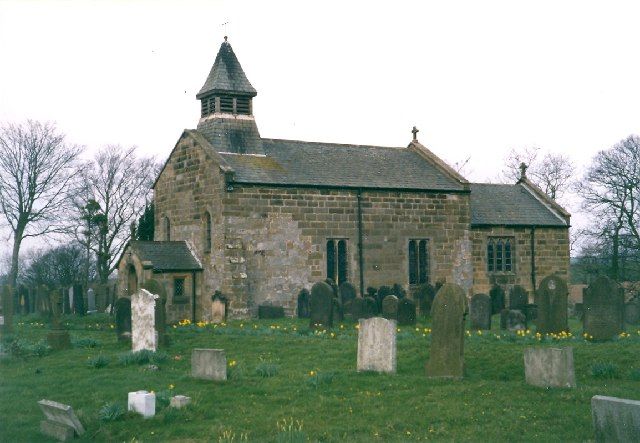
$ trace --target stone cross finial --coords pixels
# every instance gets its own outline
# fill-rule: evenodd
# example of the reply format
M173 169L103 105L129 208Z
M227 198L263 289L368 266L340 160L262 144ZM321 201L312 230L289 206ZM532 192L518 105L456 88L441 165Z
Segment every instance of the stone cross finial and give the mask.
M413 141L417 141L417 133L420 131L415 127L417 126L413 126L412 132L413 136Z
M522 180L526 179L526 171L528 167L524 162L522 162L519 167L520 171L521 171L520 180Z

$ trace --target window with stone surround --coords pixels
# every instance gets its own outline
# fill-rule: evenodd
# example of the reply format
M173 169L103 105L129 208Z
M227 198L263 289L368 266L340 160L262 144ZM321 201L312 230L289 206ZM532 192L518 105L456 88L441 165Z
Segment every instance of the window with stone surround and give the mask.
M327 278L331 278L337 285L348 281L348 269L347 246L347 239L327 239L327 246L326 258L327 268Z
M513 272L513 253L514 238L510 237L489 237L487 243L487 268L488 272Z
M183 298L185 295L185 279L183 278L175 278L174 281L174 298Z
M204 237L204 249L205 253L210 253L212 248L212 222L210 213L207 210L204 215L204 230L205 228Z
M428 239L410 239L408 246L409 270L409 284L420 284L429 283L429 270Z

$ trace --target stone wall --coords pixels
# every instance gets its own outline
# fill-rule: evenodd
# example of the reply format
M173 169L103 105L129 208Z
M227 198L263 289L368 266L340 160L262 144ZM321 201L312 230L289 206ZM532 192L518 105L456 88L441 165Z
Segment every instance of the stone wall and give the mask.
M499 284L507 291L514 285L520 285L530 292L530 298L532 302L531 263L531 227L473 227L472 232L474 281L473 286L474 293L487 293L493 284ZM534 236L536 287L543 278L553 273L568 281L569 275L569 233L567 228L545 228L537 227ZM489 273L487 266L487 243L489 237L510 237L514 239L512 256L513 260L513 272L497 272Z

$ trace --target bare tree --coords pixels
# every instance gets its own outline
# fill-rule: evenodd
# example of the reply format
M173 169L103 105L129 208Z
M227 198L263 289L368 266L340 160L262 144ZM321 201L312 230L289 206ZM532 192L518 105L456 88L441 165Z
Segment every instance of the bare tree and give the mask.
M69 212L71 205L71 196L75 189L75 179L78 173L76 162L82 147L65 143L65 136L58 132L54 124L28 120L25 124L8 124L0 127L0 209L12 232L13 242L11 265L9 275L9 284L15 286L18 273L20 249L24 238L35 237L61 232L64 225L62 221Z
M512 149L506 159L503 174L506 181L515 182L520 178L520 165L523 163L528 166L527 173L529 179L552 199L557 200L563 196L563 194L571 188L571 180L575 173L575 168L568 157L559 154L545 153L540 160L540 148L524 148L523 150L517 151Z
M615 278L618 274L618 265L621 247L638 251L640 246L640 137L633 135L623 140L607 150L600 151L594 158L583 180L578 186L578 191L583 198L583 207L593 215L597 233L609 239L611 243L612 257L612 274Z
M85 196L85 200L80 206L85 209L79 214L84 222L87 233L86 238L93 236L88 246L96 255L97 274L101 283L106 283L110 275L114 270L118 259L130 236L130 225L138 219L151 197L151 186L155 178L157 167L153 158L141 158L137 156L135 146L127 149L111 145L100 151L85 171L84 180L89 191Z

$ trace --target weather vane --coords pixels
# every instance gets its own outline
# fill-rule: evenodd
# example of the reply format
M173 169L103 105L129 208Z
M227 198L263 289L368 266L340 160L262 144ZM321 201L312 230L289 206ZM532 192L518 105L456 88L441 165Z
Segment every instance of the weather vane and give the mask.
M227 26L229 23L230 22L226 21L220 25L224 28L224 34L225 42L227 39Z

